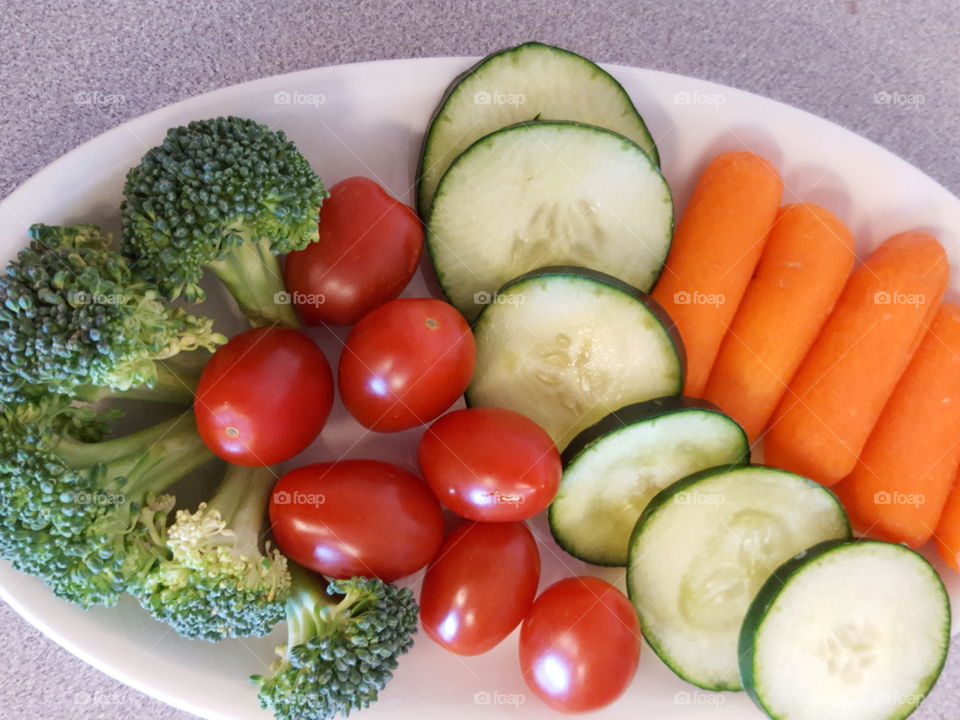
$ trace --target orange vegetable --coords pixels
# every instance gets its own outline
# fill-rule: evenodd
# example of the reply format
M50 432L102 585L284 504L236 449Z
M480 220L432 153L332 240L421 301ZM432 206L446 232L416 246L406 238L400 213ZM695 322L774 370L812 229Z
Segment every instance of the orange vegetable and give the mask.
M717 352L758 261L781 199L783 183L775 169L764 158L748 152L733 152L719 155L708 165L699 179L677 228L665 268L652 294L674 321L685 344L687 357L686 395L699 397L705 386Z
M935 534L938 552L947 565L956 571L960 573L960 476L955 481L953 488L944 506Z
M835 484L851 472L885 404L916 349L944 291L949 270L944 250L936 239L924 233L904 233L888 239L851 275L834 309L794 377L773 418L765 439L765 462L811 478L828 487Z
M886 404L853 471L837 488L855 529L887 541L905 543L914 548L924 545L934 532L960 464L960 306L945 303L939 309L929 329Z
M703 397L717 405L741 425L752 441L762 432L798 367L815 339L840 294L853 266L855 257L853 237L844 224L828 210L813 204L804 203L785 206L779 211L756 269L714 363Z

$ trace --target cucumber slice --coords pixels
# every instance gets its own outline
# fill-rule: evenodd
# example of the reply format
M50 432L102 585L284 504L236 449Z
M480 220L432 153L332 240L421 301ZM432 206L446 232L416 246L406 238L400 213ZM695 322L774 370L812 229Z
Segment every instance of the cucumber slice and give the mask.
M712 404L703 400L671 397L652 400L628 406L612 413L579 434L563 453L564 471L559 490L549 509L550 528L558 544L570 554L589 563L612 566L626 566L629 540L639 515L655 494L668 485L695 472L717 466L748 462L750 455L749 441L741 427Z
M541 266L582 265L610 274L646 292L652 288L666 260L672 238L673 210L670 189L662 175L638 145L618 134L597 127L567 122L536 122L501 129L475 142L453 163L438 187L426 231L427 248L439 282L448 299L470 320L475 319L497 288L512 278Z
M569 51L534 42L492 53L454 80L446 92L426 131L418 171L418 209L423 219L428 216L433 196L441 178L456 157L477 139L505 126L536 119L577 121L608 128L629 138L638 144L655 163L659 162L656 146L643 120L623 87L604 70L589 60Z
M474 406L502 407L522 413L541 425L562 451L575 436L613 410L630 403L668 395L680 395L684 380L683 345L670 319L652 299L621 281L598 272L576 267L542 268L512 281L499 290L496 301L486 307L473 328L478 352L473 381L467 391L467 402Z
M759 707L772 718L784 720L900 720L911 714L939 677L948 653L951 619L949 597L938 574L923 557L904 546L874 541L824 542L782 565L765 583L749 609L740 634L741 671L746 690Z
M708 690L739 690L738 639L743 618L758 589L775 569L798 552L827 539L848 538L851 530L845 513L833 493L807 478L765 466L712 468L692 475L659 492L642 513L630 541L627 584L630 597L638 613L643 634L654 651L679 677Z

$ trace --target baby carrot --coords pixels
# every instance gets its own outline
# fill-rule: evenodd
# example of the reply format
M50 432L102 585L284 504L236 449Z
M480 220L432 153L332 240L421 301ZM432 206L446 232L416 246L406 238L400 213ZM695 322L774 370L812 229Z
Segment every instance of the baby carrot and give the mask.
M902 375L875 426L852 473L837 488L855 529L891 542L901 542L915 548L924 544L934 532L960 464L960 306L944 303L940 308L911 361Z
M771 230L753 278L750 282L714 363L703 397L717 405L741 425L752 442L761 433L806 353L810 348L843 288L855 261L854 242L851 233L833 213L817 205L803 203L781 207Z
M955 480L953 488L945 504L935 533L937 549L944 562L955 571L960 572L960 476Z
M865 443L895 385L913 355L945 289L948 267L943 247L931 235L915 232L901 234L888 239L851 275L835 307L790 384L773 417L765 439L765 462L809 477L831 487L852 471Z
M783 183L775 169L763 157L747 152L732 152L717 156L702 173L676 230L665 268L652 294L673 319L685 344L687 357L686 395L699 397L703 390L720 344L758 261L781 199Z

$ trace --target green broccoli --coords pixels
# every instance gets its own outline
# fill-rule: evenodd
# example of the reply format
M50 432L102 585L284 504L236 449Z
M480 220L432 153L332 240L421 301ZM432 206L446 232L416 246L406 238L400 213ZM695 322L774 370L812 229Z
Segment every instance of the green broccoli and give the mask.
M26 402L5 405L0 412L0 554L18 569L43 578L59 596L85 607L114 604L121 593L140 586L156 563L166 556L164 530L174 497L162 494L182 477L214 457L198 435L191 412L119 438L102 439L116 417L116 413L102 414L89 406L74 406L68 396L43 395Z
M10 263L0 281L0 403L17 402L33 389L72 395L91 401L120 393L126 396L159 400L190 402L197 377L168 362L180 353L201 349L212 350L227 339L212 330L212 320L167 306L155 288L136 276L126 257L111 248L110 241L95 225L56 227L37 224L29 228L30 244Z
M319 210L328 193L304 156L282 131L274 131L250 119L223 117L193 122L169 130L162 144L148 151L139 164L127 173L122 209L125 254L138 262L138 267L170 299L182 296L191 301L203 300L204 292L197 283L207 267L223 282L253 325L282 324L297 328L300 323L291 305L283 300L284 286L277 255L301 249L318 239Z
M160 620L169 624L182 636L214 641L229 637L263 636L282 620L291 581L285 557L269 546L261 553L261 542L265 527L266 508L276 476L272 468L250 468L231 465L214 496L194 512L179 510L175 521L167 530L167 543L171 554L156 566L147 577L140 595L141 604Z
M288 643L276 649L280 658L271 668L271 676L255 676L250 679L259 687L260 706L271 710L278 720L334 718L338 713L346 717L351 710L365 708L376 700L397 666L397 658L410 649L417 626L418 607L410 590L397 588L379 580L361 577L331 581L325 588L323 579L290 562L293 584L287 604Z

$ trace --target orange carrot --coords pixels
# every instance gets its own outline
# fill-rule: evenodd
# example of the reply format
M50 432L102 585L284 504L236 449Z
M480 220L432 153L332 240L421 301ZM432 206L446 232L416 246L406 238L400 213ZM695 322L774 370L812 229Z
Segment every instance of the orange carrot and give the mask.
M768 463L807 476L830 487L851 472L885 404L916 349L944 291L949 270L944 250L934 237L921 233L904 233L888 239L851 276L825 325L799 368L774 415L765 438L765 458Z
M720 155L709 164L700 177L676 230L666 266L652 294L673 319L685 344L687 359L686 395L701 396L717 352L757 263L781 199L783 183L775 169L763 158L748 152L733 152Z
M752 441L761 433L840 294L853 266L855 255L852 235L842 222L829 211L816 205L806 203L785 206L779 211L756 269L714 363L703 397L717 405L741 425Z
M852 473L837 488L855 529L887 541L905 543L914 548L924 545L934 532L960 464L960 306L943 303L911 361L902 375L875 426Z
M960 477L955 479L953 488L945 504L935 533L937 549L944 562L955 571L960 572Z

